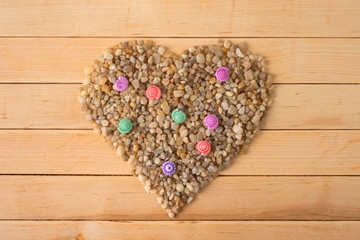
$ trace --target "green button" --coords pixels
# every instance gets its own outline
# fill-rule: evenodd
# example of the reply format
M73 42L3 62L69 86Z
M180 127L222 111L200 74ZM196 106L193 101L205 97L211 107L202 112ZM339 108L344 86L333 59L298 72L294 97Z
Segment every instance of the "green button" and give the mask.
M182 123L184 122L186 118L186 114L183 112L177 109L175 109L172 113L172 117L175 122L178 123Z
M132 128L132 124L130 120L125 118L120 121L118 130L122 133L125 133L123 134L130 132Z

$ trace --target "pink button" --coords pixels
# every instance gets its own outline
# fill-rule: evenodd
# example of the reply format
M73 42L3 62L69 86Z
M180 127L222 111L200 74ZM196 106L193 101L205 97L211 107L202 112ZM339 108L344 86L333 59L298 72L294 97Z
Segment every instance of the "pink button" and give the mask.
M216 77L219 81L223 82L227 80L228 80L229 76L229 72L228 68L224 67L221 67L217 69L216 72Z
M207 126L209 130L214 130L218 125L218 118L214 115L209 115L205 117L204 122L206 126Z

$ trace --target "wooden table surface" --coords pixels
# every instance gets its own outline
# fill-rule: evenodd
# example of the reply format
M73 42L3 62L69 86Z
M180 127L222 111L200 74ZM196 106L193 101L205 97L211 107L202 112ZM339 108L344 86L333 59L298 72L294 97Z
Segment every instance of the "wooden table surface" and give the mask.
M24 239L33 240L182 239L212 240L225 239L292 239L341 240L360 239L360 9L360 0L229 0L213 1L207 0L161 1L45 0L2 0L0 4L0 240ZM255 140L246 155L241 156L172 221L153 197L147 194L138 179L132 176L126 163L122 162L100 137L93 132L77 100L79 87L84 77L83 68L91 64L103 49L126 39L150 39L176 52L194 45L214 43L218 38L228 38L234 42L246 41L253 52L265 56L275 82L275 98L262 133Z

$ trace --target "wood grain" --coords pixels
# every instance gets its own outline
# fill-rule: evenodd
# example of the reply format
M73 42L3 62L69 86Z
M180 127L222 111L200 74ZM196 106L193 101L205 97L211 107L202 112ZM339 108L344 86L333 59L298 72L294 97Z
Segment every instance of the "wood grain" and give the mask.
M269 112L264 129L359 129L360 127L360 106L360 85L276 85L274 103ZM1 128L47 128L76 129L80 128L91 129L91 125L86 121L85 114L80 111L80 104L77 99L79 95L78 89L80 85L76 84L28 84L24 85L20 84L0 84L0 91L0 124Z
M254 141L246 154L237 157L229 168L219 174L224 175L360 175L360 131L271 131L264 131ZM55 130L51 131L43 130L30 130L26 131L16 130L2 130L0 134L0 163L1 167L0 174L106 174L131 174L130 168L126 162L121 161L114 151L110 149L100 136L90 130Z
M13 240L23 239L30 240L52 240L56 239L67 240L88 240L111 239L126 240L124 239L141 240L155 239L158 240L168 240L171 235L171 239L182 240L189 240L193 239L200 240L232 240L236 239L259 240L267 239L270 240L289 239L294 240L324 240L335 239L358 240L360 237L360 223L353 221L335 221L329 222L307 221L299 221L293 222L283 221L279 222L263 221L259 222L247 221L193 221L189 222L169 221L135 221L129 222L87 221L0 221L0 239Z
M317 1L305 0L284 1L280 0L266 1L235 0L213 1L200 0L168 1L162 0L155 3L151 0L121 1L110 0L105 2L100 0L86 1L76 0L54 1L38 1L2 0L0 11L0 20L1 36L146 36L179 37L298 37L360 37L359 13L360 3L356 0L321 0Z
M360 39L312 39L298 38L292 39L266 38L231 38L231 42L238 43L244 41L248 44L253 53L264 56L268 63L269 72L273 75L275 83L360 83L360 71L358 67L360 63ZM2 61L0 61L0 83L11 83L15 82L30 83L40 82L45 83L81 83L85 77L83 69L91 64L94 59L101 55L104 49L123 41L130 40L126 38L104 38L100 39L86 38L0 38L0 54ZM151 40L156 44L163 45L175 52L179 53L184 49L194 45L214 44L217 39L209 38L156 38Z
M228 219L237 220L249 219L318 220L360 220L360 177L219 177L211 184L190 204L178 215L177 220L224 220ZM113 220L150 220L161 219L168 220L167 214L158 204L155 198L147 194L136 177L116 176L0 176L0 202L5 203L0 205L0 219L80 219Z

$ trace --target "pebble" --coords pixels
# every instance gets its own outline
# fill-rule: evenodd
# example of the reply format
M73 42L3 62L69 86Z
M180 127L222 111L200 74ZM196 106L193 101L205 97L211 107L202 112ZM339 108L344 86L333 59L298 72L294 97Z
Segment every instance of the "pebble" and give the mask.
M153 60L155 64L159 64L161 59L161 56L157 53L153 53L152 58L153 56Z
M134 79L131 83L134 87L136 89L138 89L140 87L139 80L138 79Z
M127 65L123 67L123 71L126 73L130 73L132 70L132 66L131 65Z
M239 48L236 48L236 55L239 57L244 58L244 56L242 52Z
M260 116L259 115L255 115L251 121L256 125L258 125L260 120Z
M156 128L158 124L156 123L158 122L152 122L149 126L149 128Z
M185 127L184 129L180 129L180 137L184 138L188 135L188 131Z
M163 47L159 47L158 49L158 53L161 55L163 55L165 52L165 48Z
M121 158L125 153L125 149L121 144L117 149L117 153Z
M143 98L142 96L140 102L142 105L146 105L147 103L147 98L143 96Z
M186 186L189 190L189 191L193 191L194 189L192 185L188 182L187 181Z
M173 92L174 96L174 97L179 98L177 97L181 97L186 93L184 91L180 90L176 90Z
M161 104L161 108L162 110L165 114L169 114L170 112L170 106L168 104L167 100L163 100Z
M105 127L108 126L109 122L108 121L104 119L105 120L101 120L101 125Z
M224 110L228 110L229 108L229 104L228 103L223 101L221 104L221 106L223 109Z
M176 184L176 190L179 192L183 192L184 190L184 185L180 183Z
M229 110L228 108L228 113L232 115L237 115L238 111L236 107L234 105L230 105Z
M196 58L197 62L201 64L205 63L205 56L202 54L197 54Z
M104 56L105 59L109 60L113 59L113 55L110 53L106 53Z
M243 132L242 124L241 123L233 126L233 130L235 133L239 133L242 134Z
M231 47L231 44L229 40L225 40L227 41L224 41L224 46L227 50L228 49Z
M218 56L214 56L212 60L213 63L216 64L220 61L220 58Z

